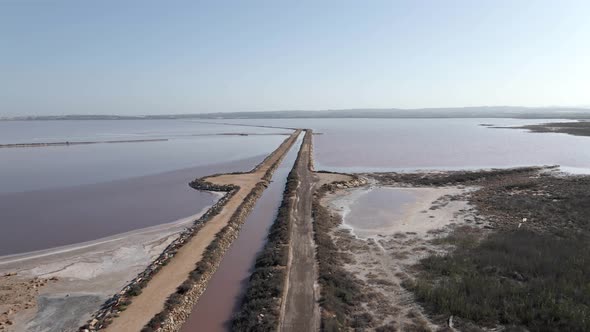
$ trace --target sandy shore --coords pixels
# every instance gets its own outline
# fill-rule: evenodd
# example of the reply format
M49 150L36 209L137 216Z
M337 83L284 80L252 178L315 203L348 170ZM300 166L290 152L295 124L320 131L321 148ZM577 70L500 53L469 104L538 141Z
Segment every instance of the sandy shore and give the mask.
M12 274L10 276L0 277L0 288L5 287L15 298L14 303L4 304L3 311L12 313L4 317L4 321L11 321L12 325L4 325L6 331L74 331L87 320L92 312L96 311L105 300L117 292L159 255L164 248L175 239L178 234L204 213L205 209L198 213L173 222L137 230L92 241L40 251L0 257L0 275ZM46 280L41 287L30 287L33 280Z

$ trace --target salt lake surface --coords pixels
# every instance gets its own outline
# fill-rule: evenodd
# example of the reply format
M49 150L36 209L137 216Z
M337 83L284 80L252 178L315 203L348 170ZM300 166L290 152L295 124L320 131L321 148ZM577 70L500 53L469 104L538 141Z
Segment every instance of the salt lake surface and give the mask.
M485 127L479 124L492 124L498 126L520 126L530 124L561 121L562 120L498 119L297 119L231 120L223 121L239 123L311 128L322 135L314 136L314 155L317 169L354 172L373 171L403 171L437 169L470 169L540 165L560 165L566 170L586 173L590 173L590 137L571 136L566 134L544 133L530 133L526 130L518 129L498 129Z
M31 142L112 140L164 138L168 141L153 142L82 145L0 149L0 256L44 249L86 241L177 220L194 214L215 201L216 197L211 194L191 189L188 184L192 179L214 173L250 170L279 145L290 131L278 129L241 127L205 124L178 120L121 121L38 121L0 122L0 144ZM284 135L222 136L210 134L230 133L280 134Z
M133 143L58 146L27 148L0 148L0 192L17 192L97 183L159 173L186 168L239 160L266 154L275 149L286 137L281 135L249 136L222 136L210 135L217 133L249 133L266 134L279 133L288 134L288 130L217 125L177 120L129 120L107 121L0 121L0 144L31 142L50 142L141 139L168 139L168 141Z
M93 240L117 234L173 221L187 217L211 205L217 200L217 196L211 193L194 190L187 184L195 178L219 172L228 172L249 170L265 156L260 156L239 161L201 166L151 175L94 184L10 193L0 193L0 221L2 228L0 235L0 256L50 248Z
M32 121L0 122L0 144L13 143L143 139L168 139L161 142L107 144L0 149L0 221L3 231L0 236L0 255L89 240L123 231L172 221L195 213L213 202L211 195L192 191L186 183L196 177L220 171L247 171L282 142L284 135L218 136L211 134L226 133L286 134L290 131L274 128L242 127L183 120L127 120L111 121L93 120L89 121ZM319 134L314 137L315 168L337 171L406 171L420 169L464 169L558 164L567 170L586 172L590 171L590 138L550 133L530 133L525 130L487 128L479 124L486 123L502 126L517 126L556 120L486 119L255 119L249 120L218 120L239 124L313 128ZM34 233L45 233L46 240L29 238ZM183 177L179 177L178 170L188 170ZM206 167L201 171L190 169Z

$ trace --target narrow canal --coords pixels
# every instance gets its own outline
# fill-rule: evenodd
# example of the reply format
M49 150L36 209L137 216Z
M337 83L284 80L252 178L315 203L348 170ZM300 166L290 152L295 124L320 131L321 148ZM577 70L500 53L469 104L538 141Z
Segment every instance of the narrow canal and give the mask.
M274 221L281 202L288 174L293 166L302 142L303 134L301 134L276 171L269 186L264 192L256 204L250 215L242 227L238 237L226 253L218 269L211 279L206 290L201 296L181 330L183 332L205 331L210 332L230 331L232 317L239 307L244 292L258 253L264 246L270 226Z

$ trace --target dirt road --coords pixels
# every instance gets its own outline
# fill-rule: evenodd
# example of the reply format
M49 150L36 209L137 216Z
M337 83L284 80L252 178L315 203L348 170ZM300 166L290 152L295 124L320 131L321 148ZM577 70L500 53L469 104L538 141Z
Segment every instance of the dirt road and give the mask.
M200 261L205 250L215 236L228 222L243 200L260 181L264 181L265 172L276 162L281 160L286 154L299 135L299 130L291 135L290 139L284 142L252 172L240 174L225 174L207 178L208 182L219 184L236 184L240 186L239 191L226 203L221 212L206 223L199 232L188 241L177 253L172 260L153 277L140 295L136 296L126 310L121 313L106 330L115 332L120 331L140 331L151 318L161 311L168 296L175 292L177 287L186 280L198 261Z
M291 213L292 223L291 238L285 295L282 304L279 327L281 331L318 331L320 326L319 293L317 282L318 271L316 262L311 209L313 192L316 176L308 167L311 156L312 130L307 130L296 166L299 183L296 192L294 209Z

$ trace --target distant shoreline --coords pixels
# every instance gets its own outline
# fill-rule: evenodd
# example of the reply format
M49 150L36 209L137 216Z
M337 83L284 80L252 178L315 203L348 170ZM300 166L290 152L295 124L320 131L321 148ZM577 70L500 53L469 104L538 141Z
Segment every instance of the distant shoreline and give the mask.
M482 107L432 108L410 109L356 109L322 110L309 111L303 110L275 111L245 112L225 112L193 114L147 115L128 116L124 115L61 115L0 117L0 121L37 121L60 120L175 120L206 119L210 120L241 119L300 119L331 118L466 118L506 118L529 119L590 119L590 108L572 107L522 107L500 106L484 106Z

